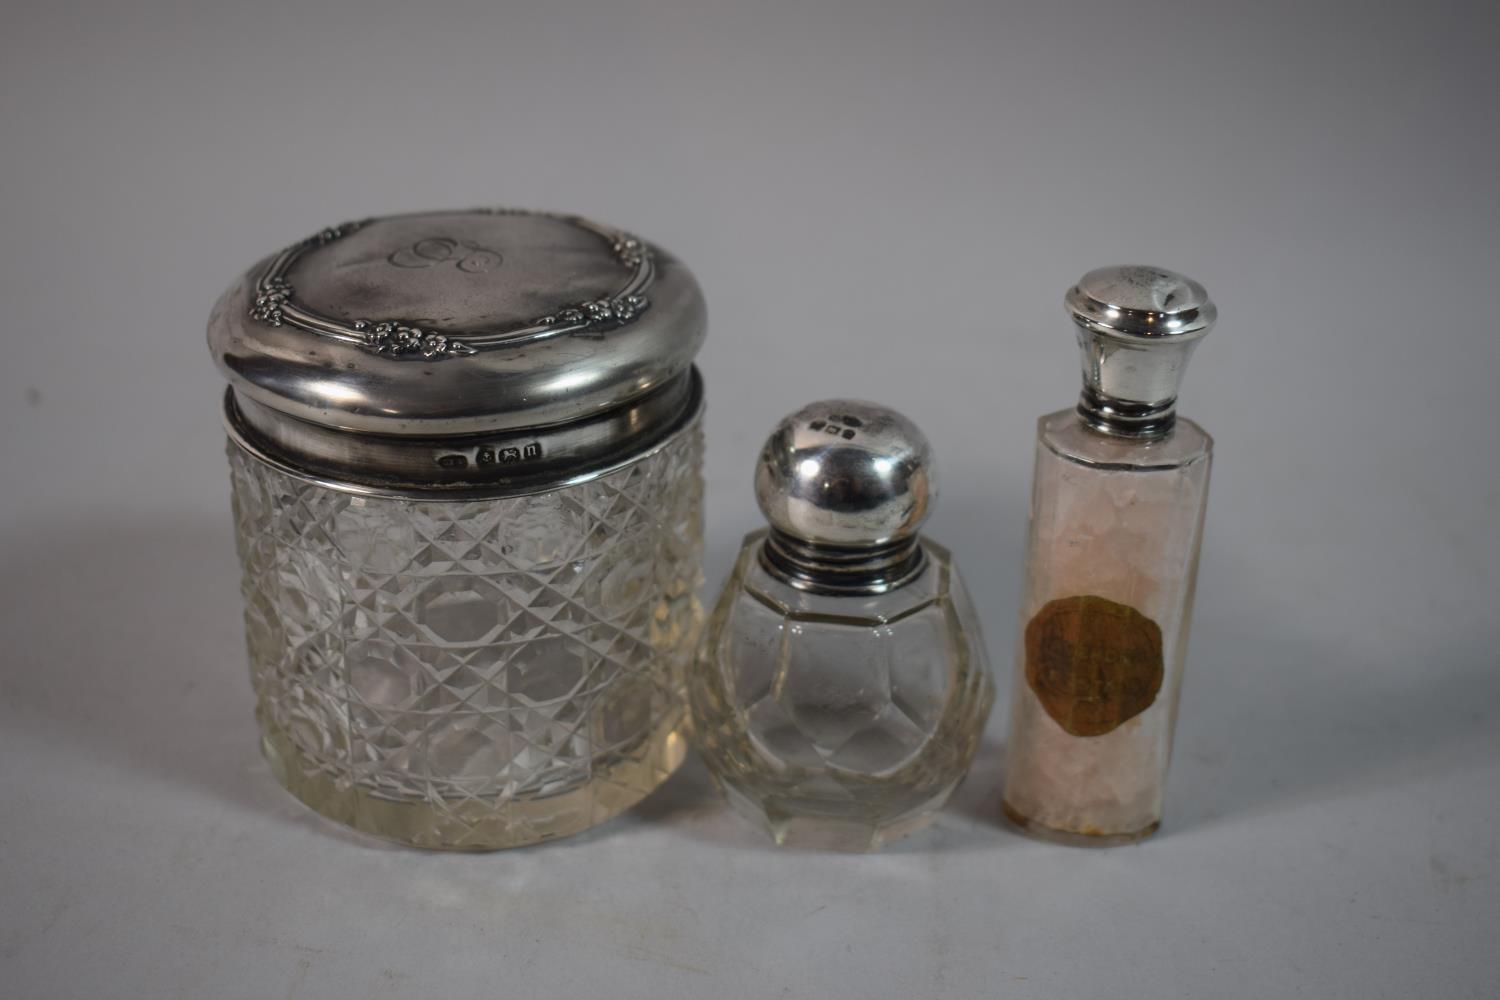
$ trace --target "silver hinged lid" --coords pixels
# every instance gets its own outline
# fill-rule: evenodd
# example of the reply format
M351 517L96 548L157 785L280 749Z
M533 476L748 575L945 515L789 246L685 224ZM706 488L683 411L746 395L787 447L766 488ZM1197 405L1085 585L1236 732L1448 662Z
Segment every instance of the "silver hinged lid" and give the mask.
M328 228L258 263L220 298L208 323L208 345L232 389L227 404L232 430L246 431L258 447L294 464L340 476L443 487L515 479L520 469L489 468L485 455L522 455L528 482L577 476L668 430L699 404L696 378L689 370L707 329L704 299L690 272L676 258L630 234L574 216L492 209L385 216Z
M568 422L626 403L686 372L704 337L707 312L697 284L681 262L631 235L575 217L493 210L396 215L328 228L255 266L220 299L209 322L208 341L216 361L238 394L293 416L340 429L385 434L457 434Z
M1218 312L1202 285L1188 277L1156 267L1127 265L1102 268L1086 273L1065 295L1065 306L1075 324L1081 353L1084 385L1078 411L1089 424L1102 432L1133 437L1158 437L1171 430L1180 382L1197 342L1214 326Z

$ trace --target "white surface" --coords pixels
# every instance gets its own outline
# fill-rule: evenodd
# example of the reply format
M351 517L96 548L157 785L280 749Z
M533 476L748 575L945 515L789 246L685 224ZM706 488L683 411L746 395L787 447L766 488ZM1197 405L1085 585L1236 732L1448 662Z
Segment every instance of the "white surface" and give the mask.
M0 992L9 997L1361 997L1493 997L1500 988L1500 659L1497 654L1496 254L1494 18L1441 4L1124 7L1008 15L985 4L824 7L683 3L497 6L52 4L7 10L0 46L0 469L0 636ZM1028 842L995 824L1002 727L937 828L876 857L776 854L722 809L695 763L631 816L559 845L482 857L389 849L339 832L278 790L257 755L243 652L214 375L200 333L212 300L249 261L326 223L374 212L480 203L565 207L636 229L686 258L710 299L709 577L716 585L754 516L748 469L760 437L782 413L821 395L850 394L888 401L920 422L940 450L946 482L932 534L958 551L1003 676L1009 671L1034 418L1077 391L1061 293L1086 268L1125 259L1161 263L1203 280L1224 317L1193 363L1182 404L1219 441L1199 599L1165 830L1145 846L1092 853Z

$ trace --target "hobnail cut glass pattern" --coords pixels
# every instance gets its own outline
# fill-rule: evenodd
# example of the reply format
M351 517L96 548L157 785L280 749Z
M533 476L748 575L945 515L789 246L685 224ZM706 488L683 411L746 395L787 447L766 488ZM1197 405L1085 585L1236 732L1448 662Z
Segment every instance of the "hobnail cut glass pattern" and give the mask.
M778 843L845 850L874 849L925 824L942 807L969 768L993 700L993 687L975 610L945 548L924 540L928 564L916 579L884 595L830 596L799 591L767 573L758 558L765 532L750 535L710 621L688 684L696 741L714 779L735 809L766 830Z
M694 594L701 566L701 431L696 424L647 457L592 481L533 496L487 500L421 501L364 497L320 486L280 471L231 444L229 449L248 648L264 751L281 783L312 808L359 830L426 848L488 849L526 844L583 830L629 807L663 781L683 760L684 676L701 616Z

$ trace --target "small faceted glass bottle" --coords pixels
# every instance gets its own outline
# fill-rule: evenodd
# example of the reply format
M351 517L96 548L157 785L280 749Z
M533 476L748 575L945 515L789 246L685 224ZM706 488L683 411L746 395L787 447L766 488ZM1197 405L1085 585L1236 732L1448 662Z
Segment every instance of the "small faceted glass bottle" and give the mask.
M1040 418L1003 803L1005 817L1028 833L1072 843L1104 844L1136 841L1158 829L1188 636L1213 442L1194 422L1174 417L1179 381L1197 341L1211 329L1217 313L1201 284L1157 268L1124 266L1096 270L1084 276L1065 298L1082 352L1084 387L1077 407Z
M917 534L936 496L935 469L928 444L918 428L900 414L869 403L834 400L810 405L780 422L761 452L755 475L756 497L771 527L749 535L710 620L688 687L696 740L711 773L732 805L783 844L847 850L874 849L921 826L940 809L969 768L994 697L977 617L948 551Z

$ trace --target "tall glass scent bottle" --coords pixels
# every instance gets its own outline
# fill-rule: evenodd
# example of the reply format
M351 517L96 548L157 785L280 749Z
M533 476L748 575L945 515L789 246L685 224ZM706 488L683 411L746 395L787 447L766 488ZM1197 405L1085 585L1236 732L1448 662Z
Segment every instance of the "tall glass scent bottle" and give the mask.
M712 616L688 688L699 748L717 784L735 808L784 844L851 850L876 848L921 826L940 808L967 771L992 702L992 688L976 615L948 551L917 534L937 493L931 453L921 432L901 415L873 404L837 399L811 405L781 421L760 455L755 480L757 500L772 527L749 535Z
M1216 320L1216 310L1201 284L1157 268L1126 266L1096 270L1084 276L1065 298L1082 352L1084 387L1077 407L1044 416L1039 423L1003 804L1006 818L1031 834L1068 842L1101 844L1137 841L1158 829L1185 657L1209 477L1212 440L1199 426L1174 414L1178 385L1193 349Z

